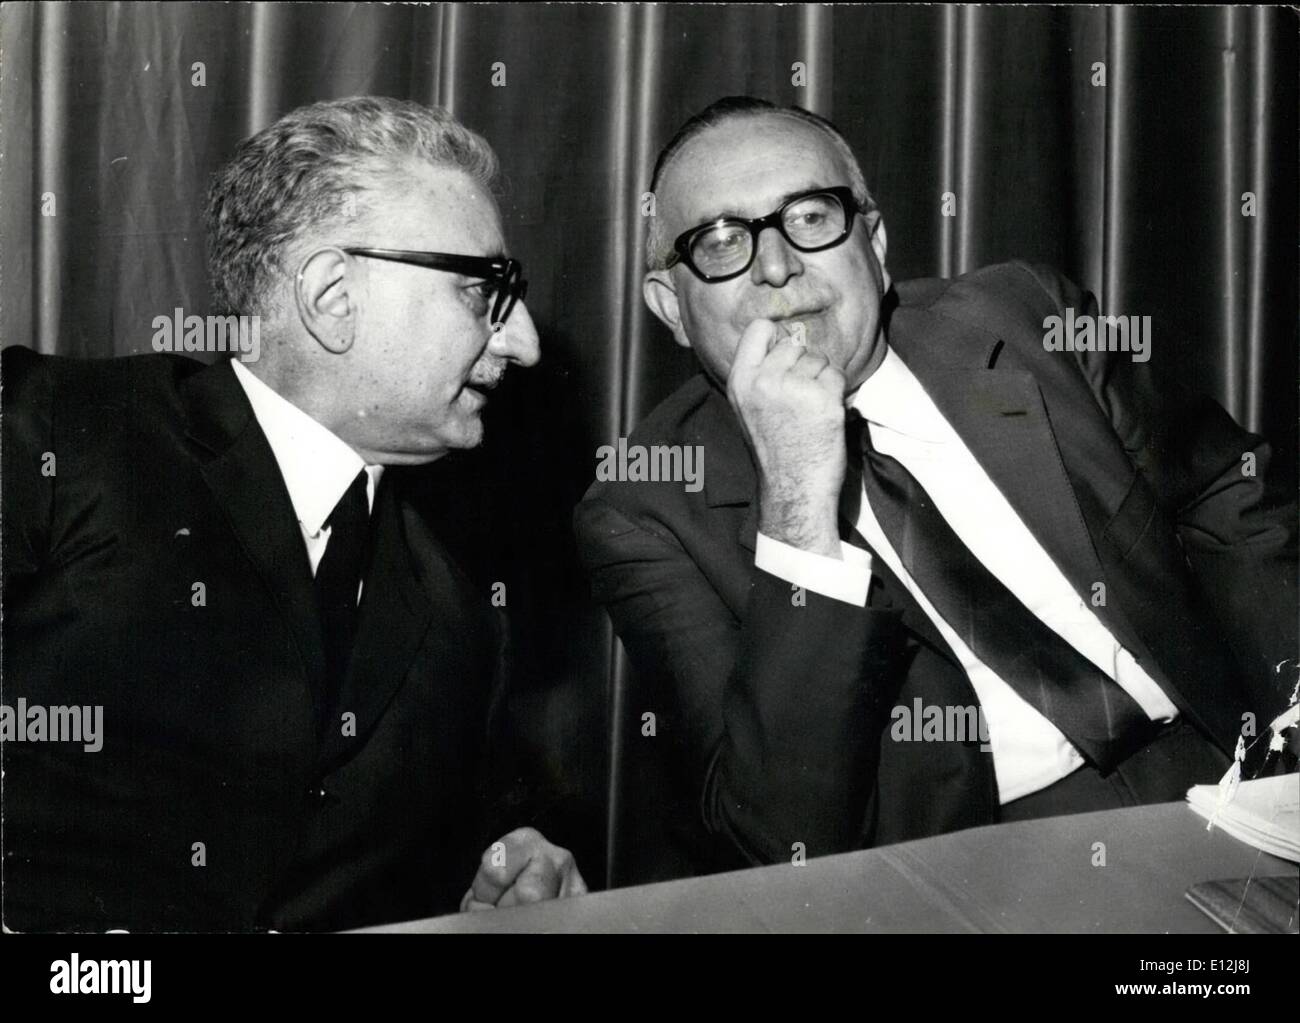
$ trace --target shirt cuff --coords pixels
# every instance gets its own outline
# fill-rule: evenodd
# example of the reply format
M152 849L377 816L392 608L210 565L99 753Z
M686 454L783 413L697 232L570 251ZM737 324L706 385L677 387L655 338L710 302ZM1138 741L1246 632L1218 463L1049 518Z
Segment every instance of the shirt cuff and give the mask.
M759 532L755 547L755 567L802 588L864 608L871 577L872 556L857 546L841 541L842 560L799 549L768 537Z

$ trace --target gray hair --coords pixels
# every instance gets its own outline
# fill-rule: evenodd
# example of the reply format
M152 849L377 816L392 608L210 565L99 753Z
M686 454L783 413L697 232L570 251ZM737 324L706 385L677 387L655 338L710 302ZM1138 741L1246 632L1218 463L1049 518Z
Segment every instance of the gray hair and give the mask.
M780 107L768 101L748 96L730 96L718 100L686 121L659 153L652 175L650 191L656 195L663 176L672 159L691 141L711 128L737 118L775 115L789 117L812 125L828 137L848 168L853 195L864 211L876 210L876 203L868 191L859 162L850 145L836 126L826 118L797 106ZM657 215L650 218L645 244L645 262L647 271L663 269L672 254L672 239L666 237Z
M382 177L396 174L404 160L413 159L462 170L491 193L498 170L497 156L482 137L460 124L445 109L384 97L353 97L299 107L240 144L230 161L216 172L208 192L205 214L208 268L215 311L224 314L269 313L271 283L291 270L285 263L292 247L311 232L325 234L353 222Z

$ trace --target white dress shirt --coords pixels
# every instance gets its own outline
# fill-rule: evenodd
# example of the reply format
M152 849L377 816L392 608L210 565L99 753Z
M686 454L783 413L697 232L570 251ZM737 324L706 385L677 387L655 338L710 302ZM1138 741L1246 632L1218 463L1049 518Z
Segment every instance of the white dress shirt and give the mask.
M363 467L367 474L367 501L371 511L383 465L367 465L351 446L256 377L236 359L231 364L276 459L294 507L314 577L329 540L331 529L324 523Z
M1153 721L1171 722L1178 714L1170 700L1078 595L899 357L889 349L880 367L857 391L851 402L867 421L873 446L901 462L931 497L941 515L972 553L1038 618L1123 688ZM1084 763L1080 753L1057 728L978 658L939 614L909 574L873 514L864 492L856 529L920 605L957 656L979 700L987 725L1000 801L1006 803L1039 790L1067 776ZM760 534L756 546L756 566L791 583L863 607L870 579L871 554L845 543L843 561L798 550Z

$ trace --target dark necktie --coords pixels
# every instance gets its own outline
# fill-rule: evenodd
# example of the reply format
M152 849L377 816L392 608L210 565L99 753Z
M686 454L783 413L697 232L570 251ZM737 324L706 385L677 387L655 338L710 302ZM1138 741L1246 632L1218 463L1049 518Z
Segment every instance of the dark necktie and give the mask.
M367 497L367 473L362 469L340 499L326 521L331 533L326 548L318 565L314 581L326 658L326 692L321 710L327 719L332 714L343 683L356 631L358 592L369 549L369 511Z
M941 516L926 491L897 460L874 449L865 419L853 408L849 420L850 443L861 453L862 483L871 508L906 569L941 616L984 664L1065 734L1090 762L1106 773L1147 743L1158 729L1128 693L1033 614L975 557Z

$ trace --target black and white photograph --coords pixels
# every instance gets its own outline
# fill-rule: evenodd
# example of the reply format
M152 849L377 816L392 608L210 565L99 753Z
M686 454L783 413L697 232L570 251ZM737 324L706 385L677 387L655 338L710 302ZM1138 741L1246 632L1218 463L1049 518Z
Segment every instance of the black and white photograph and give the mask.
M891 4L93 2L0 4L0 535L0 909L10 985L43 1006L199 1005L168 956L205 935L186 976L259 969L295 976L306 937L359 968L386 957L545 957L561 975L648 963L648 939L759 935L742 956L798 955L807 934L850 936L878 968L935 984L922 960L941 946L980 978L1026 957L1101 959L1051 996L1246 1011L1296 1002L1279 943L1227 938L1300 929L1300 611L1297 606L1300 358L1300 16L1294 7Z

